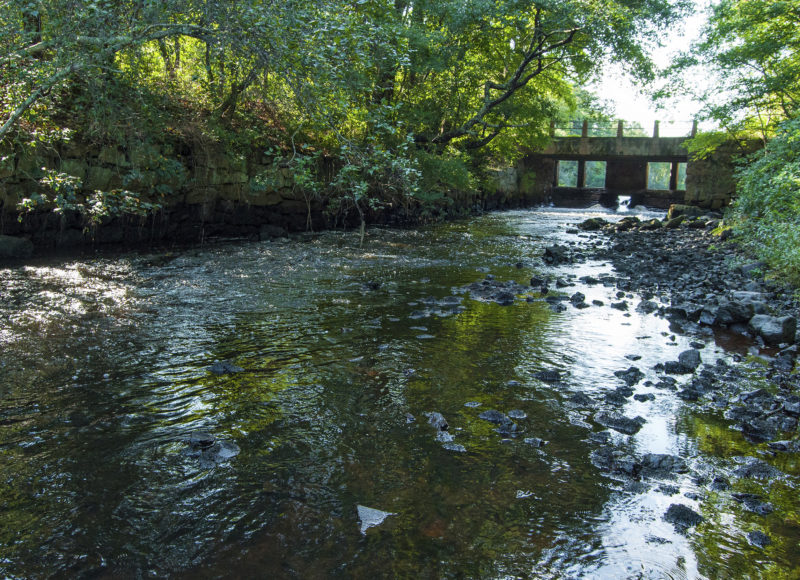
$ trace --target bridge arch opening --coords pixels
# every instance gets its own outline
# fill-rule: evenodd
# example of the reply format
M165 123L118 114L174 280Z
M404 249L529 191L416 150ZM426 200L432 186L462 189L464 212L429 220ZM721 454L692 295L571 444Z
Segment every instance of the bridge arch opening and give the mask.
M649 162L647 165L647 189L657 191L678 191L685 190L686 186L686 169L687 163L683 162Z
M606 175L607 161L592 161L558 160L556 187L603 189L606 187Z

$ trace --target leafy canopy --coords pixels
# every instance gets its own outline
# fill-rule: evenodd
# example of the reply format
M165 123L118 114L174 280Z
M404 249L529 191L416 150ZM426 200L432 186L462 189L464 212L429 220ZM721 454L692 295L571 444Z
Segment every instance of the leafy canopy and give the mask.
M653 76L645 48L680 15L686 0L315 0L242 0L235 2L207 0L0 0L0 141L19 127L58 127L77 122L93 126L102 138L141 138L148 130L185 131L185 117L192 112L199 132L240 144L270 132L279 134L285 161L310 167L329 157L340 159L336 175L316 174L322 188L333 192L359 211L373 194L416 195L422 168L435 174L436 158L449 167L446 173L460 183L475 183L467 174L490 160L507 160L519 154L521 147L546 137L550 120L575 107L574 85L597 74L608 60L623 62L642 79ZM75 109L76 95L84 97L84 110ZM455 179L455 167L461 167L464 175Z

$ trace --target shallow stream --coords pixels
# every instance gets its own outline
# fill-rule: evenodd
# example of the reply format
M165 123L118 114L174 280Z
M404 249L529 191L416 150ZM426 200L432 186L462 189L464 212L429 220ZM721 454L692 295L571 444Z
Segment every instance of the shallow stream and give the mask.
M610 307L619 299L611 265L594 261L550 268L540 261L545 245L580 239L566 227L596 214L612 220L628 213L594 210L542 209L499 213L415 230L371 229L362 248L357 233L328 232L283 242L231 243L177 251L43 260L0 271L0 576L27 578L61 577L466 578L792 578L800 568L800 506L796 455L772 456L727 427L729 422L652 385L660 379L653 367L701 341L703 362L731 358L711 333L687 337L672 331L667 320L634 310L639 297L629 296L628 312ZM684 457L692 471L633 484L603 474L591 461L595 411L570 402L577 392L598 399L624 383L613 374L634 365L646 375L633 389L654 400L628 400L618 411L647 420L635 436L611 431L611 443L632 454L663 453ZM555 311L536 291L508 306L471 299L464 287L489 275L527 285L532 276L559 276L575 283L561 292L584 292L589 308ZM708 490L707 480L731 469L744 454L762 457L787 475L774 481L742 483L742 491L759 491L777 508L765 517ZM677 502L705 516L703 524L680 531L662 517ZM479 415L491 409L514 417L515 431L505 436ZM750 545L746 533L761 529L773 540L765 549ZM208 371L216 360L244 370L223 375ZM447 419L447 431L429 423L433 411ZM197 433L208 434L215 446L196 445ZM546 381L544 371L557 371L559 381ZM580 282L583 276L597 277L599 285Z

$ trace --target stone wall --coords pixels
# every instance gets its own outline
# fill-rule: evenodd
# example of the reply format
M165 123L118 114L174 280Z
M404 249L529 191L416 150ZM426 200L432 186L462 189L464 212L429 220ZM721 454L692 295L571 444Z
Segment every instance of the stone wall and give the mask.
M735 196L736 187L735 178L736 159L744 154L757 150L762 145L755 141L742 145L735 143L726 143L705 159L699 160L692 160L687 164L685 204L716 210L729 205Z
M56 147L23 148L18 146L0 149L0 234L28 238L39 248L104 243L196 242L219 236L259 238L276 236L286 232L348 224L347 216L337 216L334 221L326 211L325 200L308 198L296 184L290 169L273 164L273 160L260 151L243 154L229 153L216 143L177 141L156 146L140 143L124 147L91 145L74 141ZM38 181L46 169L71 175L82 180L84 197L94 191L128 190L136 193L142 201L160 204L161 209L145 217L127 215L103 219L99 225L88 224L85 217L75 210L57 214L45 209L22 214L16 209L19 202L42 190ZM369 215L370 223L395 223L465 214L477 210L534 204L536 197L519 190L514 170L497 173L486 181L487 187L481 192L452 192L428 207L413 203L398 207L388 206Z

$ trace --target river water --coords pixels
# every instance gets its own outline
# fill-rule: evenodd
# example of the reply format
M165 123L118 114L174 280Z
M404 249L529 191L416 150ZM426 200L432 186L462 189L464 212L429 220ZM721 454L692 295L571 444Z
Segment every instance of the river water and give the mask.
M414 230L371 229L362 248L355 232L328 232L283 242L231 243L167 252L52 259L0 270L0 576L15 577L506 578L690 578L791 577L800 565L795 476L769 484L769 498L779 509L765 518L711 493L697 474L727 469L739 455L760 453L718 416L703 414L668 391L654 389L656 363L675 358L692 341L704 342L703 361L732 357L710 335L680 336L660 317L610 308L618 298L614 283L586 285L576 278L614 276L611 265L598 262L547 268L540 260L545 245L579 239L566 226L598 214L611 220L628 214L595 208L588 210L542 209L498 213ZM577 392L598 398L623 383L613 374L634 364L646 374L635 393L656 395L654 400L627 400L621 411L648 420L636 436L611 432L611 442L629 454L666 453L686 458L693 472L635 484L608 477L590 462L595 412L569 402ZM536 292L510 306L470 299L462 288L487 276L527 284L532 275L571 277L592 307L557 312ZM685 504L707 518L698 527L682 532L662 518L672 503ZM489 409L513 415L517 431L505 438L478 415ZM744 534L755 529L768 532L774 543L765 549L750 546ZM216 439L215 447L203 451L190 439L201 431ZM226 361L244 370L222 375L207 370L216 361ZM450 426L445 433L428 423L430 412L440 412ZM359 506L373 509L374 522L359 522ZM540 381L542 371L558 371L560 382ZM799 468L785 459L782 471L796 474Z

